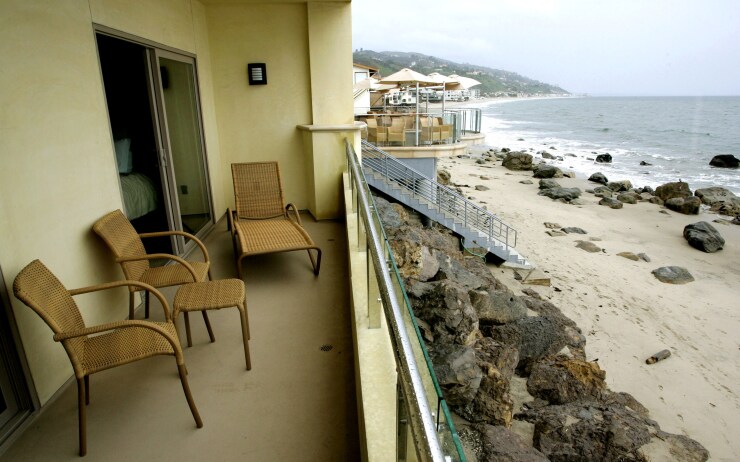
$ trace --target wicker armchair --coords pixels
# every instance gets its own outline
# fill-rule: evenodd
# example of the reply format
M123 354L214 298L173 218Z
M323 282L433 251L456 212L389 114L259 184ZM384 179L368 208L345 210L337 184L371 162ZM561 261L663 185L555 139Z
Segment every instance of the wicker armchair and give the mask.
M322 253L302 226L299 214L293 204L285 204L278 162L256 162L254 163L235 163L231 165L234 187L236 210L227 212L237 263L238 276L242 280L242 260L248 256L299 250L306 250L311 261L315 275L319 274ZM311 249L317 254L315 259Z
M207 251L203 243L193 235L179 231L168 231L138 234L120 209L107 214L96 222L93 227L94 232L100 236L114 254L117 263L120 263L126 279L143 282L157 288L166 287L205 280L206 274L211 280L210 263ZM204 262L188 261L174 255L158 253L154 254L147 254L141 239L172 235L179 235L191 239L197 244L204 256ZM138 286L131 286L129 290L129 318L134 320L134 293L141 290ZM173 260L175 264L156 267L150 267L149 261L155 259L164 259ZM214 338L206 312L202 313L212 342ZM149 291L145 295L145 317L149 318Z
M167 303L162 294L149 285L134 281L121 281L97 285L68 291L56 277L38 260L34 260L16 276L13 287L15 296L39 315L53 331L55 341L61 342L70 359L77 382L78 394L79 451L80 457L86 455L86 407L89 403L89 376L94 373L157 355L171 355L175 356L183 391L198 428L204 426L189 389L183 355ZM151 291L160 301L164 310L165 322L154 322L138 320L127 320L86 327L73 296L122 286L135 287L139 290Z

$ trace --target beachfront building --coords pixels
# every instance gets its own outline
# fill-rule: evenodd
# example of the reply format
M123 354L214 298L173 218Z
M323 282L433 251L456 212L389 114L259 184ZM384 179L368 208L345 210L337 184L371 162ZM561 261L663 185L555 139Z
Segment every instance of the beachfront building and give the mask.
M109 461L142 459L233 460L393 460L406 454L425 460L442 460L436 430L440 428L440 397L420 394L414 359L403 355L397 325L388 326L377 301L387 267L368 249L378 241L362 219L369 211L357 175L347 175L348 165L359 150L361 124L354 122L351 95L351 5L349 0L146 0L7 0L0 3L2 47L0 138L0 299L2 319L0 460L76 460L77 400L70 360L46 324L12 294L14 277L31 261L39 258L68 289L122 279L122 273L103 243L90 231L94 222L112 210L123 209L139 232L158 230L188 231L204 239L212 260L214 279L236 277L225 211L234 205L231 163L278 161L286 199L305 211L303 222L325 253L320 276L315 277L297 252L247 259L245 274L253 370L244 371L241 334L230 313L212 312L211 321L218 340L210 344L194 323L194 347L184 349L190 386L205 425L196 430L168 358L149 359L93 375L88 410L88 457ZM129 294L121 288L75 298L88 326L126 318ZM178 237L153 243L153 251L198 258L198 250Z

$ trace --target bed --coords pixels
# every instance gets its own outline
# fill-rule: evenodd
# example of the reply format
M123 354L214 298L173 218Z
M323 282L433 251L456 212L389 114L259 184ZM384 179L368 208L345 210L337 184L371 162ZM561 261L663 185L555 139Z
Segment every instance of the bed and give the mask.
M129 220L133 220L156 210L158 200L156 188L152 180L147 176L140 173L133 172L128 174L120 176L123 198L124 210L126 215Z

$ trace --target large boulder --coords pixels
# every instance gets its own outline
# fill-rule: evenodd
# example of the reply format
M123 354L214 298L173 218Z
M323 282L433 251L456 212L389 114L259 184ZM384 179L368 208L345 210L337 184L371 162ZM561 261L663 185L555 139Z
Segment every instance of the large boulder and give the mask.
M473 290L469 292L470 300L477 314L480 323L503 324L511 322L526 316L527 308L522 300L509 291L485 290Z
M533 176L536 178L563 178L563 172L558 168L552 165L542 163L534 167L534 172Z
M547 178L549 179L541 179L539 182L539 189L541 189L560 188L561 186L556 180Z
M705 462L710 455L699 443L684 436L668 434L662 431L656 422L620 402L611 400L602 401L588 400L581 400L575 402L559 405L553 405L527 410L514 416L519 420L524 420L534 424L534 447L543 453L550 461L559 462L577 461L581 462L596 461L612 462L625 461L667 460ZM662 453L671 459L654 459L650 457Z
M601 154L597 155L595 159L597 163L611 163L612 161L612 156L608 153L604 154Z
M613 209L619 209L623 208L623 203L619 200L608 197L605 197L600 200L598 204L601 205L607 206Z
M461 345L471 345L475 340L478 333L479 323L477 315L469 299L468 290L452 280L444 280L431 282L409 282L408 293L415 315L429 325L430 333L434 343L455 343Z
M552 404L563 404L586 398L598 399L607 388L605 380L606 373L601 369L596 362L589 362L577 359L572 359L562 355L544 358L533 365L527 383L527 390L532 396L543 399Z
M740 198L730 191L725 188L719 187L711 187L709 188L705 188L697 189L694 194L701 199L702 203L709 206L712 211L725 215L734 216L740 215Z
M580 197L582 191L578 188L568 188L556 187L542 190L537 194L543 195L552 199L556 200L561 199L565 201L565 202L569 202Z
M453 407L468 405L477 395L483 374L477 363L476 355L472 345L466 346L451 344L442 344L430 349L430 355L439 384L443 391L446 401Z
M437 182L443 185L449 185L450 183L451 178L451 174L448 170L444 169L439 169L437 172Z
M655 196L659 197L661 200L666 201L673 198L684 198L691 197L692 193L687 183L681 181L677 182L672 182L664 184L656 188L655 192Z
M521 152L508 152L502 163L503 166L510 170L532 170L532 155Z
M527 375L533 363L542 357L555 354L570 343L570 338L566 330L566 326L558 317L544 316L532 316L523 318L507 324L499 326L485 327L483 330L488 336L501 343L514 346L519 352L519 361L516 369Z
M685 226L683 233L684 238L688 241L689 245L695 248L708 253L713 253L722 249L725 243L724 239L715 227L705 221L702 221Z
M709 163L709 165L716 167L725 168L736 168L740 167L740 160L733 155L729 154L722 155L717 155L713 157Z
M632 183L628 180L622 180L618 181L609 182L607 185L612 191L616 192L620 192L629 191L632 187Z
M547 462L548 460L541 452L535 449L519 435L511 430L503 426L496 426L484 424L477 424L472 427L471 432L475 432L475 437L476 443L473 445L476 449L475 454L479 462Z
M693 196L692 197L680 198L677 197L669 199L664 203L665 207L671 210L684 214L691 214L695 215L699 213L701 204L701 200L697 197Z
M587 179L590 181L598 183L605 185L609 182L607 178L604 174L600 172L597 172L593 174Z
M511 379L518 360L518 352L513 346L504 344L484 336L473 345L476 356L477 365L482 374L477 394L466 406L455 406L454 410L471 422L483 422L496 425L510 426L513 415L513 401L509 393Z
M617 196L617 200L623 203L634 204L638 203L636 202L641 199L640 195L635 192L631 191L625 191L627 192L622 192Z
M682 267L675 266L659 267L651 272L661 282L673 284L685 284L695 280L688 270Z

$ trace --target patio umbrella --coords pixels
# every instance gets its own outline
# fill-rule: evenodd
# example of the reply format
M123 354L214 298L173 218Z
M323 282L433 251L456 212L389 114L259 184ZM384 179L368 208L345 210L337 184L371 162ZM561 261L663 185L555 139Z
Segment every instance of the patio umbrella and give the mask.
M448 85L458 84L458 81L450 77L445 76L437 72L435 72L428 75L430 78L439 84L441 84L443 89L442 106L442 112L444 116L444 114L446 99L446 90Z
M434 80L425 75L408 68L403 68L403 69L384 78L379 83L384 84L412 85L416 85L416 145L418 145L419 131L418 132L419 122L419 85L428 86L437 84Z
M450 75L449 78L454 80L458 83L454 84L450 84L450 88L455 89L462 89L460 90L468 89L480 84L482 83L472 78L456 75Z

